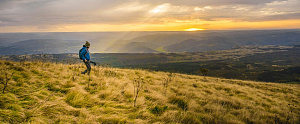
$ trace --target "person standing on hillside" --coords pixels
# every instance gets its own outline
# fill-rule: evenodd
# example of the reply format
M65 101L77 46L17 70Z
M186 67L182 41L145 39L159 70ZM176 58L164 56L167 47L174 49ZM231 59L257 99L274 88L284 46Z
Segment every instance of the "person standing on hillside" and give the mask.
M90 62L91 64L89 52L90 43L87 41L86 40L85 46L84 44L81 50L80 49L79 55L80 59L82 59L85 64L87 68L84 72L81 72L81 74L85 74L86 73L90 74L91 68Z

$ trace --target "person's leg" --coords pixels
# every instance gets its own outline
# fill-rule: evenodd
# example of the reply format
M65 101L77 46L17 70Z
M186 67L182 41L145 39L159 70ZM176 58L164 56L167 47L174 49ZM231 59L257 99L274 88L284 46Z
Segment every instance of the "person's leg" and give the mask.
M84 74L88 72L88 74L90 74L91 66L90 67L90 62L89 61L85 62L84 62L87 68L84 72L81 73Z
M87 66L87 70L88 74L90 74L91 68L90 62L88 61L86 65Z

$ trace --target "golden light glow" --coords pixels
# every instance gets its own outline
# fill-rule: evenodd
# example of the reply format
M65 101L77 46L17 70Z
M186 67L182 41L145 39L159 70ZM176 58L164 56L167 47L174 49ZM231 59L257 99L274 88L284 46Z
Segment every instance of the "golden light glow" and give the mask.
M168 3L160 5L149 11L151 13L155 13L166 12L168 8L170 5L171 4L166 4Z
M161 12L161 10L159 9L155 9L150 12L157 13Z
M183 21L169 20L168 19L169 23L162 23L164 24L158 23L154 24L150 23L124 24L120 25L98 24L84 24L62 25L58 25L50 26L46 28L40 28L37 26L12 26L0 27L0 33L11 32L86 32L109 31L200 31L204 29L207 30L228 30L226 29L233 30L231 29L238 30L242 30L251 29L249 30L258 29L285 29L300 28L300 20L285 20L271 21L253 22L239 21L241 22L235 21L226 21L222 20L216 21L192 21L186 20L189 22ZM189 27L202 27L200 28L191 28Z
M203 31L205 29L193 28L188 28L190 29L185 29L185 31Z

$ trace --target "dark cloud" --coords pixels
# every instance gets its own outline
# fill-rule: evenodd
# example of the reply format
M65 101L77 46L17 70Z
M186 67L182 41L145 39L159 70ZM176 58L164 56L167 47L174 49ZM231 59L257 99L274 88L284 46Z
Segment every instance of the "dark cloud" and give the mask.
M114 0L113 2L109 1L89 0L76 1L72 0L53 0L49 1L39 0L34 0L26 2L6 1L0 1L3 7L2 2L6 5L14 6L16 8L4 7L0 14L0 21L5 21L10 20L8 25L35 25L42 24L40 25L49 24L65 24L98 23L119 23L129 21L134 19L138 16L142 16L143 12L136 12L138 11L130 12L123 11L121 10L117 11L113 10L118 7L126 6L128 3L127 1L119 0Z
M291 14L286 14L272 15L260 17L255 17L249 21L270 21L283 20L298 19L300 19L300 13L289 13Z
M0 0L0 11L4 9L10 8L10 7L14 5L12 1L13 0Z

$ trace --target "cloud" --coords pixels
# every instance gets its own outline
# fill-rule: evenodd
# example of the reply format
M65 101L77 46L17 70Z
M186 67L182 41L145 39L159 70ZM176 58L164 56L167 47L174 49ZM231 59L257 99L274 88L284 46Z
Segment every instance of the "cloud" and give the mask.
M187 12L181 14L177 13L177 15L182 15L177 17L179 17L185 18L184 17L185 14L186 16L189 12L189 18L196 19L201 19L207 21L211 21L223 19L227 20L238 21L264 21L281 20L296 19L300 19L300 16L296 16L300 13L300 8L296 6L300 6L300 1L298 0L293 0L271 1L259 1L243 2L235 0L226 0L218 3L224 3L224 5L222 4L214 4L216 5L205 4L208 6L195 6L196 4L193 6L187 6L189 7L193 7L194 11L193 12L190 8ZM242 4L237 4L237 3L241 3ZM180 6L183 7L185 6Z
M200 19L206 21L213 21L223 19L235 21L268 21L286 19L300 19L300 16L292 16L299 12L300 1L298 0L247 0L249 1L241 0L221 0L223 1L217 0L188 0L184 1L180 0L161 0L160 2L156 1L157 6L150 11L157 11L157 9L163 5L167 5L166 9L162 11L165 14L158 14L153 17L162 17L156 19L165 19L167 15L167 17L173 18L181 20L187 19L189 20L196 19Z
M194 20L215 21L221 20L242 21L268 21L284 19L300 19L299 12L300 0L161 0L157 1L149 0L74 0L0 0L0 27L9 26L30 26L47 27L53 25L95 24L110 24L114 25L131 24L149 24L153 23L157 24L160 23L162 24L172 22L176 23Z
M233 5L259 5L269 3L276 1L288 1L286 0L161 0L157 1L149 0L141 0L139 1L144 1L151 2L155 4L171 3L172 4L178 6L216 6Z
M91 0L52 0L50 1L40 0L33 1L20 3L13 1L4 1L5 5L15 6L11 8L7 6L3 8L3 11L0 11L0 21L4 21L9 20L8 25L12 25L16 26L21 25L36 25L59 24L74 24L97 23L120 24L128 22L128 23L133 22L138 19L144 17L145 13L147 13L149 8L147 4L140 3L134 1L130 2L122 0L114 0L113 2L106 0L107 1ZM2 0L1 3L2 6Z

